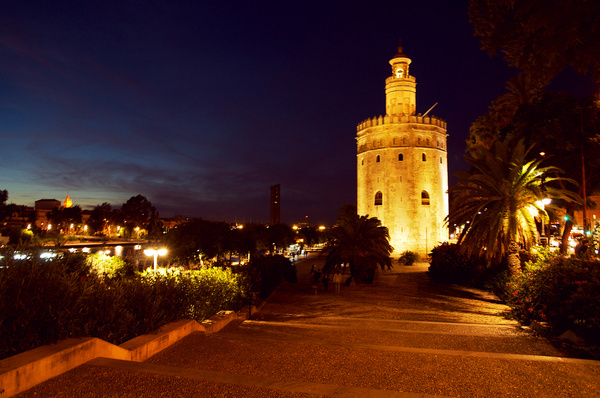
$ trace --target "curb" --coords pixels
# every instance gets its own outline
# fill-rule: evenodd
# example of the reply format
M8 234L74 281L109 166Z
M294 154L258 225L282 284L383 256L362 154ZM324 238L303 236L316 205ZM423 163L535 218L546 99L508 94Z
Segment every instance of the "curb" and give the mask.
M194 332L202 332L209 333L218 332L234 320L246 320L250 312L255 314L267 301L263 301L258 307L252 306L249 310L247 306L237 313L233 311L221 311L210 318L200 323L194 320L184 319L172 322L160 328L156 333L139 336L117 346L97 338L73 338L60 341L55 344L46 345L0 360L0 398L11 397L29 389L36 385L67 372L93 359L101 357L107 358L141 362Z

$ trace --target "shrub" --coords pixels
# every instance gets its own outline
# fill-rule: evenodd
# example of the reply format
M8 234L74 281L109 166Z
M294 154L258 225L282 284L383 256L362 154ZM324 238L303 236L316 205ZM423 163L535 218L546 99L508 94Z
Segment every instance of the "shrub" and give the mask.
M428 271L429 276L437 283L449 283L481 285L483 276L486 272L486 266L485 259L475 256L467 256L461 253L460 248L457 244L450 244L446 242L433 248L431 252L431 262Z
M414 264L416 262L420 261L420 257L417 253L410 251L404 251L401 255L398 261L401 264L409 266Z
M514 316L522 322L528 324L533 321L547 322L554 334L559 334L569 329L594 344L600 344L600 262L574 258L567 258L559 256L552 258L542 258L526 263L524 272L520 275L514 277L506 284L507 302L512 309Z
M272 256L256 256L241 269L252 292L258 292L262 298L268 297L280 284L284 280L293 283L297 282L297 272L296 268L288 258L280 255Z
M129 272L128 265L121 257L113 256L108 256L102 253L95 253L87 256L86 263L90 268L90 270L94 272L99 276L103 276L111 278L118 276L121 277L127 275L131 276L131 272Z
M190 272L169 271L145 273L134 278L101 278L94 273L82 274L83 265L79 256L68 256L62 259L41 263L33 260L16 262L4 261L6 266L0 269L0 359L43 345L70 337L97 337L115 344L120 344L136 336L152 332L167 323L184 317L201 321L224 309L238 310L244 304L245 291L240 276L229 271L216 268Z

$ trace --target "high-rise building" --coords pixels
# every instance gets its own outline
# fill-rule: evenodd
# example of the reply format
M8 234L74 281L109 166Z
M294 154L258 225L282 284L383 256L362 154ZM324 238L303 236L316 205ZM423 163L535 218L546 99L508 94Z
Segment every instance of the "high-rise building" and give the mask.
M280 213L280 184L277 184L270 187L270 225L281 224Z
M403 52L400 45L397 54L389 61L392 68L392 75L385 80L386 114L363 121L357 127L357 211L359 215L367 215L378 218L389 230L395 255L407 250L417 252L424 257L435 245L448 240L448 229L443 222L448 213L448 182L446 122L436 117L416 113L416 79L409 72L410 59Z

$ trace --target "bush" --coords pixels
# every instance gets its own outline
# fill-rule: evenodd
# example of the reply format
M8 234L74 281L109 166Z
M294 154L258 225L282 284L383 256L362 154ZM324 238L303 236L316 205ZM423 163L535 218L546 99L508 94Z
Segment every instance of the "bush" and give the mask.
M224 309L237 310L244 304L246 295L240 276L229 271L216 268L190 272L173 271L151 272L130 279L98 277L95 273L83 274L82 270L86 267L80 256L68 256L62 259L42 263L35 261L5 261L5 267L0 268L0 359L43 345L70 337L98 337L114 344L120 344L139 335L153 332L163 325L178 319L187 318L201 321Z
M417 253L410 251L404 251L401 255L398 261L400 264L409 266L414 264L416 262L420 261L420 257Z
M99 276L103 276L113 278L117 276L121 277L126 276L132 276L133 274L129 268L127 263L121 257L113 256L108 256L102 253L95 253L87 256L86 263L90 268L94 272Z
M269 296L280 284L284 280L293 283L297 282L297 272L296 268L288 258L280 255L272 256L256 256L241 269L247 279L251 291L260 293L260 297L265 298Z
M457 244L450 244L446 242L433 248L431 252L431 262L428 271L428 275L437 283L446 283L450 284L454 283L480 286L483 282L484 276L487 272L485 259L477 256L467 256L461 253L460 248Z
M512 308L513 315L523 323L528 324L533 321L547 322L555 336L569 329L596 345L600 345L600 262L574 258L567 258L559 256L552 258L540 258L536 261L526 263L524 272L520 275L513 277L506 285L507 304Z

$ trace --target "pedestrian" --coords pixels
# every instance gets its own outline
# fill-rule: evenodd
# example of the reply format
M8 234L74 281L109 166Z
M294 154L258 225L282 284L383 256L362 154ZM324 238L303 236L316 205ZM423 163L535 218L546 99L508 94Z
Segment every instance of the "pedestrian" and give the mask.
M324 288L324 292L327 292L328 290L328 285L330 280L329 275L330 274L324 274L322 280L322 281Z
M310 276L312 287L314 290L314 294L317 295L319 286L319 284L321 277L321 273L319 269L318 270L314 264L312 270L311 268Z
M340 292L340 288L342 280L342 274L341 274L339 269L336 269L336 271L333 277L333 283L335 284L335 288L336 294L339 294Z
M589 244L589 240L587 239L582 239L575 249L575 253L577 257L582 258L587 257L588 253Z

